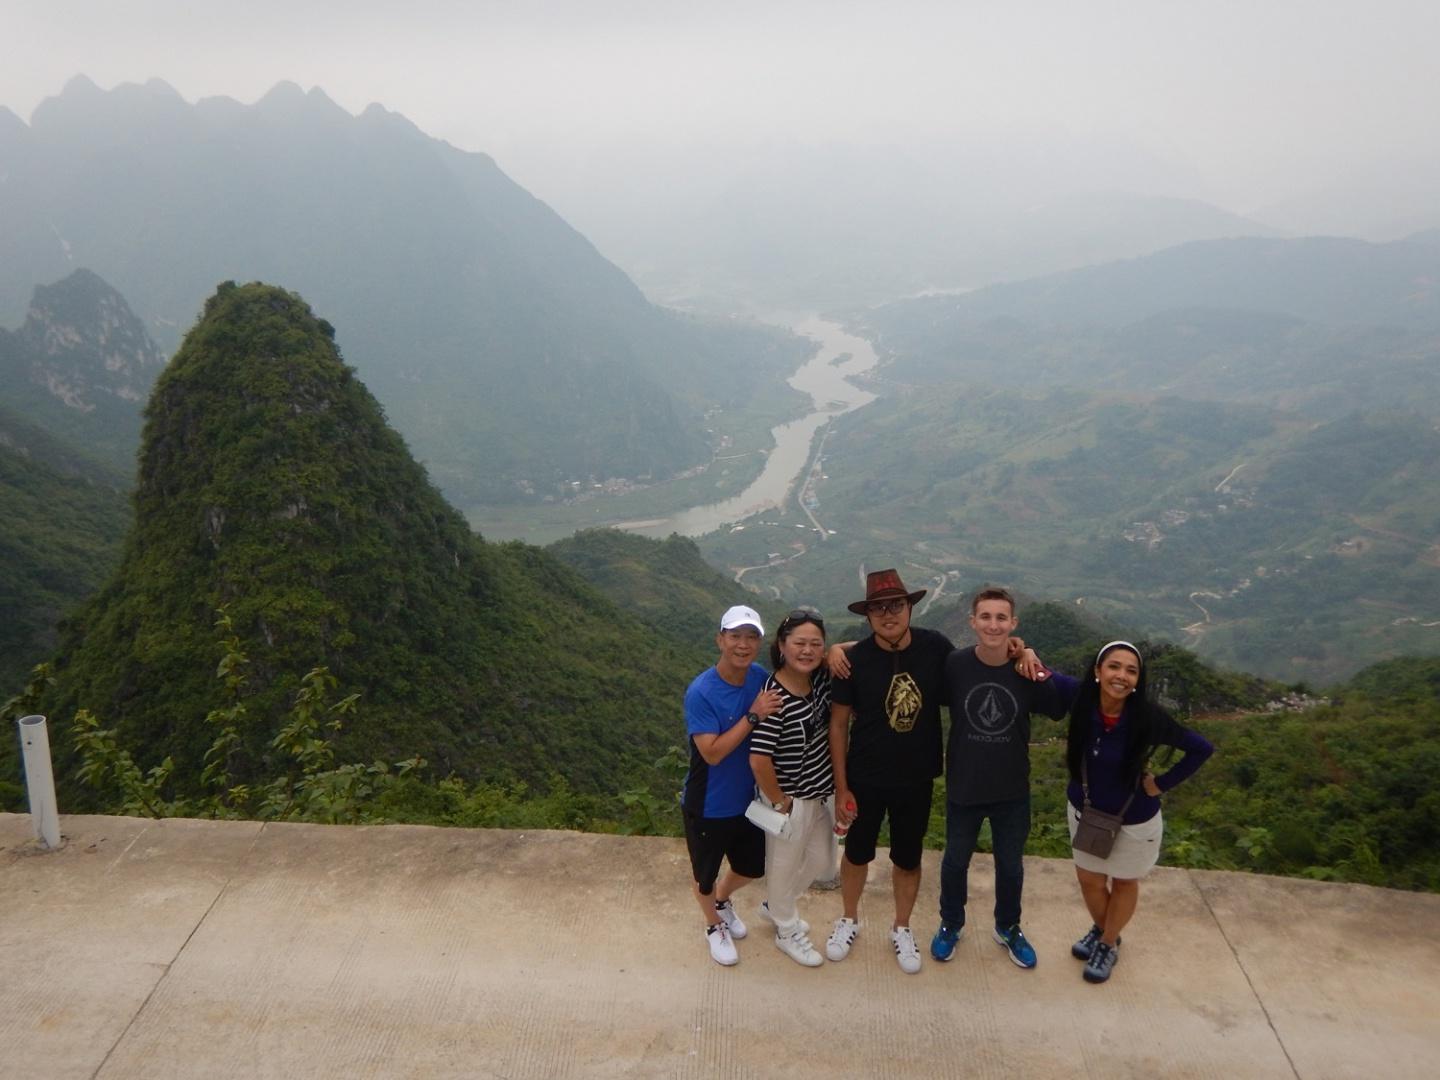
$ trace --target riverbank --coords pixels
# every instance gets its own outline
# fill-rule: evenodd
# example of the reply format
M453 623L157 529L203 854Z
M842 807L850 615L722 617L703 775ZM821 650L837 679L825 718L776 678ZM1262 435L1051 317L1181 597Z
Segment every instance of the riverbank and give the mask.
M788 328L817 342L817 351L786 380L793 389L809 396L811 406L802 416L763 413L732 419L731 446L707 468L681 478L611 494L595 493L562 504L478 506L465 510L472 527L490 540L519 540L544 545L586 528L618 527L661 539L675 532L698 537L763 509L782 505L807 469L816 432L829 420L871 402L875 397L849 380L873 367L878 359L867 341L846 333L842 327L812 314L789 319Z

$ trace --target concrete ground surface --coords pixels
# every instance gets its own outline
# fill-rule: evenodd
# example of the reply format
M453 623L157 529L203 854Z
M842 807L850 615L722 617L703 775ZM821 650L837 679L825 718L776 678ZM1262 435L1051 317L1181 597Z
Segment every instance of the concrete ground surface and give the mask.
M970 926L953 961L903 975L889 946L889 863L877 863L861 909L864 928L848 960L805 970L779 952L756 914L764 883L738 893L737 906L753 927L734 969L711 962L692 898L683 841L567 833L65 817L60 851L37 850L28 816L0 815L0 1078L416 1077L1098 1077L1434 1077L1440 1074L1440 896L1226 873L1159 869L1146 881L1113 978L1101 987L1084 983L1068 946L1089 924L1068 862L1027 858L1024 925L1041 958L1036 970L1018 970L990 937L991 861L978 855L971 876ZM936 924L938 855L929 852L914 927L924 949ZM818 943L839 911L839 894L813 892L801 901Z

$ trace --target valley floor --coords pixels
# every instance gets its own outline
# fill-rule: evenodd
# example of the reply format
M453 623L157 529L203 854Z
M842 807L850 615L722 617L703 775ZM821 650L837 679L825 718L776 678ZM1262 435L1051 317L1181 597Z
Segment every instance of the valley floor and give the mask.
M738 968L722 969L709 959L689 892L683 841L567 833L65 817L60 851L37 851L27 816L0 814L0 1075L55 1078L728 1076L1239 1077L1431 1077L1440 1058L1440 896L1226 873L1159 869L1146 884L1116 972L1106 986L1085 985L1067 947L1087 924L1068 862L1027 858L1026 928L1041 957L1037 970L1017 970L984 931L993 891L988 857L972 868L972 925L952 962L902 975L887 943L888 873L874 873L861 913L867 924L847 961L803 970L773 948L756 913L764 885L741 892L736 904L752 925ZM925 942L934 927L939 853L928 852L915 926ZM820 939L840 906L837 893L812 893L801 905Z

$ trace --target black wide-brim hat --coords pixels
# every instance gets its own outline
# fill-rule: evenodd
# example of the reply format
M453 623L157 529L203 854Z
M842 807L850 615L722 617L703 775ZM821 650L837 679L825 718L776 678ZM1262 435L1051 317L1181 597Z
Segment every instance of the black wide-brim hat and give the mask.
M912 592L907 591L896 569L892 568L868 573L866 581L866 599L847 605L849 612L863 616L867 614L867 607L872 602L904 597L912 606L927 594L927 590L923 589Z

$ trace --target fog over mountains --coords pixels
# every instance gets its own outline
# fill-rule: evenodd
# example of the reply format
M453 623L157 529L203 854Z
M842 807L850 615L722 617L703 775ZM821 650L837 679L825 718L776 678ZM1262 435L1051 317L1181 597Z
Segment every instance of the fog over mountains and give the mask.
M770 333L711 325L651 305L628 278L560 217L510 180L485 154L463 152L424 134L403 118L376 105L353 117L320 92L282 82L252 106L217 97L190 104L159 79L105 91L81 76L36 108L29 125L0 109L0 221L0 319L18 318L34 287L85 266L122 292L163 347L171 350L219 280L269 280L300 290L345 329L350 356L441 485L465 501L506 500L564 492L573 481L612 476L663 476L708 460L711 451L699 415L708 408L742 404L791 346Z

